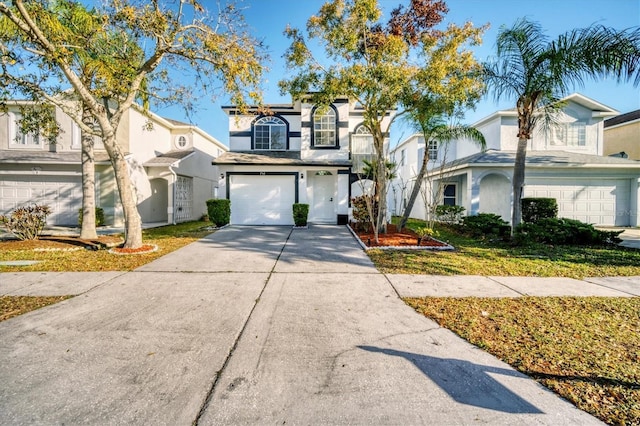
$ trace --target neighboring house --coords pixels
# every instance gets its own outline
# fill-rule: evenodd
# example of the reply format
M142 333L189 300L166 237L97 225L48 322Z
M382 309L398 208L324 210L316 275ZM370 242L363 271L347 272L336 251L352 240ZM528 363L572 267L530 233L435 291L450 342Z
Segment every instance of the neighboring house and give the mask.
M362 191L358 173L362 173L363 160L371 157L373 150L372 137L368 129L362 125L363 109L347 99L336 99L331 105L323 107L300 101L287 105L270 105L266 114L255 108L241 114L235 106L222 107L229 117L230 141L230 150L212 162L220 168L220 197L227 197L231 202L231 223L241 225L293 225L292 206L295 202L309 204L309 221L313 223L346 223L350 212L350 198Z
M605 120L604 125L604 155L609 156L614 156L636 160L640 160L640 109L627 113Z
M117 136L128 163L137 198L139 212L144 223L173 223L199 219L206 211L206 200L216 197L217 172L210 162L226 150L226 146L195 126L164 118L152 113L145 114L136 106L123 116ZM68 116L56 109L56 119L62 131L54 145L40 135L21 134L17 123L20 118L20 102L14 102L8 106L8 112L0 115L0 214L7 214L17 207L34 204L45 204L51 206L52 212L47 221L50 225L78 225L78 215L82 205L82 196L80 152L81 130ZM104 210L107 225L123 225L123 215L112 167L100 139L94 138L96 169L96 205Z
M640 162L618 158L603 156L603 131L605 118L619 114L614 110L579 94L573 94L564 99L566 104L559 118L561 124L549 130L538 128L528 145L524 197L548 197L558 199L559 216L604 226L638 226L640 190ZM404 156L407 164L398 168L398 177L393 182L389 197L394 204L395 214L401 213L426 150L431 159L429 181L434 182L431 190L440 193L439 204L453 204L463 206L468 216L483 212L499 214L505 221L510 221L512 208L512 179L517 141L517 114L515 110L497 111L473 125L485 135L487 146L485 153L470 141L460 140L426 147L421 135L413 135L391 152L392 161L399 162ZM425 219L424 203L418 200L410 216Z

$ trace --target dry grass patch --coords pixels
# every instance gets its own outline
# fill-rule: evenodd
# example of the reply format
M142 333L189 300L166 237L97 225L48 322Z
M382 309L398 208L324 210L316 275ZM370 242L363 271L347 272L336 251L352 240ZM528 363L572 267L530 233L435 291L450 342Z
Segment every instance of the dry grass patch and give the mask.
M151 244L159 246L157 251L142 254L120 255L109 253L106 246L95 245L86 249L77 238L49 238L28 242L29 247L24 247L27 242L13 241L0 241L0 261L35 260L40 263L27 266L0 266L0 272L51 271L75 271L79 272L96 271L128 271L139 267L208 235L213 232L204 222L188 222L179 224L144 230L143 237L144 244ZM122 235L115 235L108 238L111 243L115 241L122 241ZM34 250L39 247L46 250Z
M464 298L416 298L404 300L413 308L469 341L503 360L518 370L530 376L584 410L610 424L640 424L640 298L620 298L525 297L516 299Z
M73 296L54 296L50 297L32 296L0 296L0 322L16 316L68 299Z

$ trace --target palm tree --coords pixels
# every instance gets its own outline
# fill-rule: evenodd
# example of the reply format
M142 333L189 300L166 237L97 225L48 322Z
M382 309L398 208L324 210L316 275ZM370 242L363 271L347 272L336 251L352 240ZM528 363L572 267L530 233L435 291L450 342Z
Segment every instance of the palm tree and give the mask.
M501 28L497 38L496 60L484 66L485 82L497 100L504 98L515 100L518 117L518 142L513 175L513 195L512 232L521 221L521 200L525 174L526 149L536 125L542 122L553 123L553 114L561 104L560 99L566 96L576 86L582 86L585 79L612 76L619 81L633 80L634 86L640 82L640 26L620 31L599 25L569 31L550 41L538 24L524 18L519 20L510 28Z
M427 151L430 142L437 142L439 147L453 140L458 139L465 138L477 143L481 149L485 149L486 145L485 139L482 133L478 130L467 125L450 125L446 123L443 115L431 115L421 116L417 110L416 112L410 114L411 118L420 129L425 141L425 152L420 169L418 173L402 217L398 227L401 229L406 225L411 211L420 192L421 185L425 178L428 169L429 157Z

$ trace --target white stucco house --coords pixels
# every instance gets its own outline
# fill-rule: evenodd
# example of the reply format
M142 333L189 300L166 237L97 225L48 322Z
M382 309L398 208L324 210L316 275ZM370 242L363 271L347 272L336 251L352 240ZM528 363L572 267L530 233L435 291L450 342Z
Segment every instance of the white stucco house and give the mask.
M373 148L372 137L368 129L363 126L363 110L355 103L343 98L334 100L330 106L319 107L306 101L299 101L285 105L268 105L266 114L255 108L241 114L235 106L222 107L229 117L229 150L212 162L219 168L219 196L228 198L231 203L231 224L242 225L293 225L292 206L295 202L309 204L309 222L333 224L347 222L350 212L350 198L362 192L358 172L362 171L362 160L371 156Z
M217 196L218 171L211 167L211 161L227 150L225 145L195 126L164 118L152 113L143 114L142 110L134 106L122 119L117 138L125 153L137 198L138 210L144 223L173 223L199 219L206 210L206 201ZM0 114L0 214L7 214L17 207L36 203L50 205L52 212L47 221L49 225L78 225L78 212L82 205L80 129L62 110L56 110L56 119L62 131L54 144L39 135L21 133L17 124L20 119L20 107L24 102L11 102L6 113ZM95 138L96 180L96 205L104 209L106 224L120 226L123 222L123 216L112 168L105 150L99 138Z
M579 94L573 94L564 99L566 104L559 118L561 124L548 130L538 128L528 145L524 197L547 197L558 199L559 217L571 218L601 226L638 226L640 190L640 162L603 155L603 124L605 119L618 115L617 111ZM398 176L392 183L389 193L390 204L396 215L401 213L424 155L429 155L429 181L433 183L431 190L438 189L441 204L463 205L468 216L483 212L497 214L510 223L512 207L512 180L517 142L517 114L514 109L496 112L472 125L485 135L487 149L483 151L468 140L454 140L440 146L433 141L427 147L421 135L413 135L401 143L389 154L398 167ZM419 198L410 216L418 218L425 218L424 204Z

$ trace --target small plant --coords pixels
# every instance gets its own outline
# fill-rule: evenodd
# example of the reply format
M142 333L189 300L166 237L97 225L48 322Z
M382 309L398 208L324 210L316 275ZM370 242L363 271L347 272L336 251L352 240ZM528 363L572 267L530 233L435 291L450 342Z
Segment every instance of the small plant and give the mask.
M95 207L95 222L96 226L104 226L105 222L105 218L104 211L101 207ZM83 209L79 209L79 213L78 220L79 226L82 226L83 220Z
M473 216L467 216L462 219L463 230L472 237L506 238L510 235L510 225L498 215L491 213L480 213Z
M221 227L230 223L230 200L226 199L211 199L206 202L209 220L214 223L217 227Z
M369 212L368 204L371 204L374 216L376 215L377 211L378 203L373 200L371 196L367 195L364 195L352 198L352 211L353 217L356 222L356 228L361 231L366 231L371 225L372 221Z
M438 205L435 209L436 216L438 221L452 225L460 223L465 208L461 206L455 205Z
M302 227L307 226L307 222L309 209L309 205L301 203L293 203L293 216L294 222L296 227Z
M576 220L564 218L547 218L541 219L534 223L523 223L517 227L514 236L514 240L516 244L523 245L534 243L540 243L556 245L612 245L621 242L619 235L624 231L606 231L595 229L593 225Z
M418 243L417 245L419 246L423 240L423 239L428 238L434 237L438 235L438 232L432 228L425 226L422 227L414 228L414 232L418 235Z
M51 209L45 205L34 205L32 206L16 208L9 216L0 216L0 222L5 226L7 230L21 240L34 240L38 238L46 224L46 218L51 213Z
M558 210L557 200L554 198L521 198L522 216L522 221L526 223L534 223L542 219L551 218L557 218Z

